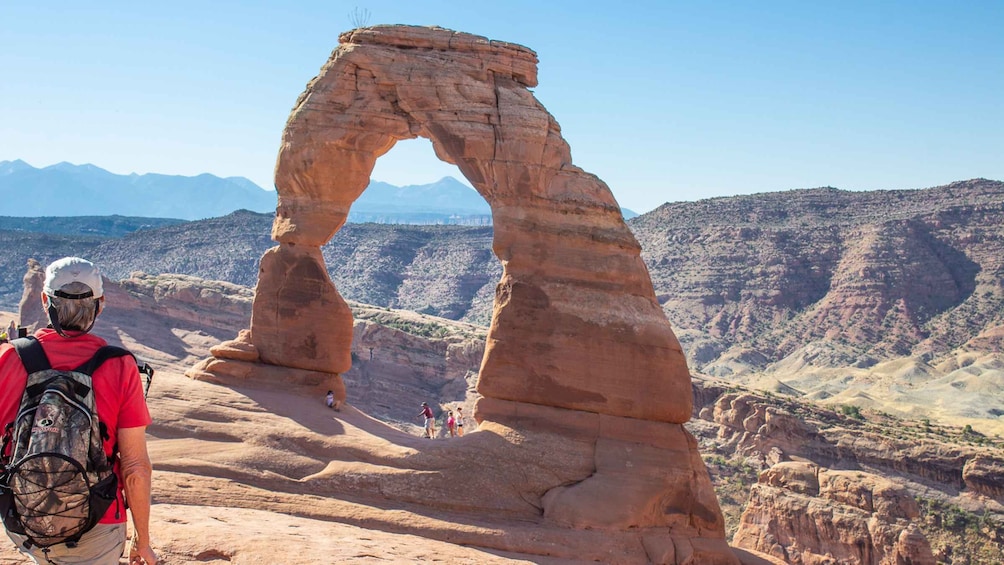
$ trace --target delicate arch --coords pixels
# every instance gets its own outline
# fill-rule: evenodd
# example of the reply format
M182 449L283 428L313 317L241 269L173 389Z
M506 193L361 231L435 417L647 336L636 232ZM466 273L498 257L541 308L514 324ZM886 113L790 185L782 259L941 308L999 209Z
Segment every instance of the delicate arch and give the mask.
M642 553L653 563L709 562L739 564L725 542L724 521L695 440L682 425L692 415L691 381L681 349L655 297L639 248L606 184L574 166L557 124L527 88L536 85L536 55L527 48L437 28L384 26L350 31L296 104L285 129L276 168L279 201L272 236L280 244L263 255L249 331L212 349L213 356L187 373L195 378L230 382L248 379L278 386L305 385L347 396L340 374L351 366L352 314L329 279L320 249L346 221L349 208L367 186L375 161L401 139L427 136L441 159L456 165L493 208L494 251L503 266L480 372L476 413L480 431L432 451L385 458L382 464L437 470L422 477L422 489L395 489L424 504L454 510L460 496L464 506L492 513L505 506L555 526L631 532ZM458 484L469 484L471 464L482 466L473 475L510 477L489 489L457 490ZM381 481L411 480L408 474L381 475ZM538 449L557 455L526 462ZM339 492L339 481L321 481L329 492Z
M657 301L637 240L625 225L609 189L600 180L576 167L557 123L528 88L536 85L536 54L525 47L440 28L381 26L342 33L340 44L297 101L286 123L275 171L278 204L271 236L280 244L263 256L248 339L263 363L336 375L350 368L351 312L327 276L320 249L346 221L349 207L367 186L374 163L401 139L428 136L439 158L456 166L491 206L495 230L493 250L503 264L478 390L488 398L680 423L690 418L692 402L690 377L681 347Z
M486 351L481 368L479 392L488 398L675 423L688 421L691 411L690 379L682 351L658 303L637 242L625 224L609 188L599 179L575 166L557 123L527 88L536 86L536 53L524 47L439 28L383 26L342 33L339 46L297 101L284 131L275 174L278 204L272 236L280 244L263 256L249 339L266 364L336 374L350 368L351 313L327 276L319 250L345 222L351 205L367 186L375 161L399 140L422 136L431 140L438 158L456 165L491 206L495 231L493 249L505 268L497 290ZM490 411L491 402L478 407Z

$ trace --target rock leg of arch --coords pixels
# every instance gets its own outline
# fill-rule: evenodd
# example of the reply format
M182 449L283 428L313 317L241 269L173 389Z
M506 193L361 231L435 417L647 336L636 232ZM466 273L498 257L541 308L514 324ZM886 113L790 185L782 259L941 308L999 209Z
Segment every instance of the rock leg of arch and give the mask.
M492 247L505 268L497 292L478 389L483 396L475 414L487 439L459 442L414 501L436 507L457 507L457 493L449 488L460 471L449 462L507 452L514 458L480 462L486 472L520 459L514 448L540 444L573 446L560 457L500 475L524 477L500 489L469 493L464 507L538 514L546 523L562 527L637 531L648 560L659 563L739 563L724 541L724 521L694 440L681 425L691 417L692 399L690 378L683 352L655 297L639 248L606 184L574 165L558 124L529 91L537 82L536 54L524 47L439 28L379 26L343 33L337 48L298 100L285 127L275 172L279 199L272 236L280 245L263 256L250 331L213 350L214 357L192 371L193 376L226 382L234 378L277 385L299 383L324 388L350 366L351 314L325 273L320 248L344 224L351 204L364 191L376 160L400 140L423 136L431 140L438 157L457 166L492 207L495 237ZM404 467L420 463L421 457L391 463Z

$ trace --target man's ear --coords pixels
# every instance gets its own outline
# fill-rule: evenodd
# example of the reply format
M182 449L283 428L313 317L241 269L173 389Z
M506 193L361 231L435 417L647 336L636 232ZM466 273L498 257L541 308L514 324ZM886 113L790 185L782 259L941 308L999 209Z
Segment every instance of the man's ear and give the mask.
M40 293L42 305L44 309L48 309L48 297L47 295L44 291Z
M103 311L104 300L105 300L104 296L103 296L98 299L97 300L97 307L95 313L95 317Z

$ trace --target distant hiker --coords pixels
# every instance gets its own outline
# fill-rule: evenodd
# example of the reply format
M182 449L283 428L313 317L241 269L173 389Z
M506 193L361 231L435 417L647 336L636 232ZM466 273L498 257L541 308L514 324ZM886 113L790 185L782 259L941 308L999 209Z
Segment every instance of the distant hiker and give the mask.
M448 411L448 416L446 422L447 429L450 437L455 437L456 433L456 427L455 429L456 422L454 416L453 411Z
M154 565L159 561L152 548L149 530L152 468L147 449L145 431L151 421L135 357L122 348L108 347L104 339L89 333L104 304L102 278L95 265L83 259L70 257L53 262L46 270L41 300L51 325L30 336L0 346L0 422L4 427L2 454L3 474L0 478L0 510L7 533L18 549L40 564L85 563L95 565L116 565L125 547L127 526L126 499L134 525L128 563L136 565Z
M422 402L422 412L418 415L425 418L425 433L424 437L431 439L435 437L435 417L433 412L427 402Z
M336 401L333 391L329 390L326 395L325 399L325 403L327 407L332 409L336 411L340 411L340 402Z
M462 406L457 406L456 410L457 410L456 418L455 419L457 435L462 437L464 433L463 428L464 422L464 418L462 410Z
M17 337L17 326L12 318L7 328L6 333L8 339L12 340Z

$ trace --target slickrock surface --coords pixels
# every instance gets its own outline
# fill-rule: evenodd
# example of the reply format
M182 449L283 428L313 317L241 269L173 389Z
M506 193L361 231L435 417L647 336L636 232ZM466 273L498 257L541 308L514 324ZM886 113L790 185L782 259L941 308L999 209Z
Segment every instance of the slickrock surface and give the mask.
M859 565L933 565L935 560L927 540L917 527L909 522L920 514L916 502L903 488L878 476L858 471L838 471L823 469L808 463L787 462L777 464L761 474L759 482L753 489L748 507L743 514L741 525L733 540L735 545L768 553L789 563Z

